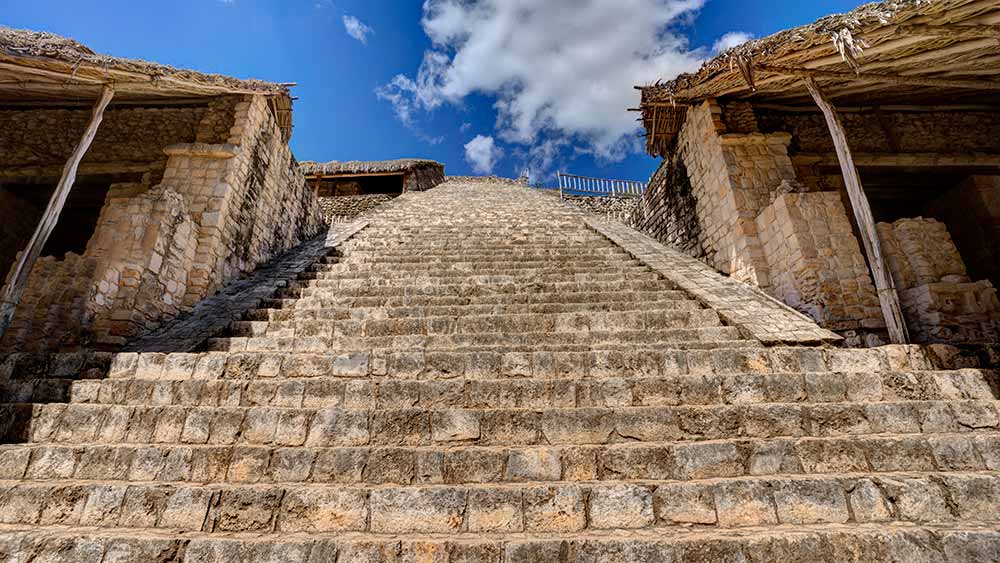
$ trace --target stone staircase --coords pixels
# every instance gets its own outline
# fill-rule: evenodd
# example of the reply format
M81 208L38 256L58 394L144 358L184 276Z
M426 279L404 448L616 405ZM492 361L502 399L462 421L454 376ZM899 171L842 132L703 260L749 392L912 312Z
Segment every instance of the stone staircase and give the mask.
M303 562L572 562L999 561L1000 553L1000 425L995 374L983 369L943 370L925 349L913 347L853 350L788 343L766 346L586 224L584 214L547 195L520 188L451 182L431 191L404 196L370 219L370 225L196 352L21 354L5 359L0 377L0 562Z

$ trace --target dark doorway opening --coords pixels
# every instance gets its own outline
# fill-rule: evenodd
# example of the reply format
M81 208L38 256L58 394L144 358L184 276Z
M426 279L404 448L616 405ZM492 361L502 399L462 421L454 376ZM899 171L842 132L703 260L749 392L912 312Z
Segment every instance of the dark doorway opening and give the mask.
M57 223L40 255L60 258L69 252L82 255L94 233L111 185L115 183L141 180L140 175L115 174L80 176L75 182ZM32 180L0 181L0 226L0 269L5 277L12 266L18 253L25 249L46 208L55 189L57 180L49 178Z
M317 196L322 197L332 197L383 194L401 194L403 190L404 174L393 174L391 175L372 175L329 178L325 178L320 181Z

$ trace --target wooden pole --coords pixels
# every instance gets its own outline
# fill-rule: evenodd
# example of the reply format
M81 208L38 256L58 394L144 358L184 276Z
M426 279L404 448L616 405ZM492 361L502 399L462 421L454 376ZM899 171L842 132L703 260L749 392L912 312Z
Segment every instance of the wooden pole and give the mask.
M110 85L104 85L100 98L93 108L92 117L86 130L65 164L60 180L49 202L48 206L27 247L20 255L9 284L4 287L0 300L0 339L10 326L31 271L58 221L61 212L75 181L80 163L93 142L103 118L104 112L114 95L114 88Z
M909 344L909 336L892 276L884 259L873 216L848 144L845 130L838 113L834 107L824 95L813 77L807 77L805 81L806 87L825 116L841 166L844 181L859 228L864 247L868 258L891 341L895 344Z

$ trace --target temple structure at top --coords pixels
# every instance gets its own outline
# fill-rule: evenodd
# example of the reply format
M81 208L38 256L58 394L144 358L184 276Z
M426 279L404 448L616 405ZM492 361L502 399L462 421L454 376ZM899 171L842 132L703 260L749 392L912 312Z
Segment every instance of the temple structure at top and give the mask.
M642 86L641 111L649 155L664 158L632 220L634 226L701 259L733 277L756 285L860 346L886 342L977 342L998 340L1000 314L995 287L1000 281L1000 80L1000 3L969 0L931 2L899 0L862 6L854 11L743 44L706 63L698 72L664 83Z

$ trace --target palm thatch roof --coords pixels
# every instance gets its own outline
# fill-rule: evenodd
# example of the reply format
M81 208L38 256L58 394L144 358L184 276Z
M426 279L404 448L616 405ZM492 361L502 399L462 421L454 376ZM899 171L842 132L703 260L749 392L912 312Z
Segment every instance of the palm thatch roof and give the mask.
M763 103L806 106L813 103L803 83L804 78L814 78L829 97L839 104L867 105L901 103L995 103L1000 87L1000 0L890 0L867 4L845 14L827 16L811 24L784 31L737 46L708 61L694 74L683 74L668 82L636 87L642 91L642 120L647 132L647 152L658 157L667 154L680 127L687 106L709 98L728 98Z
M115 102L133 101L154 103L180 99L209 97L233 94L259 94L268 96L277 119L287 138L290 134L292 97L289 92L289 85L255 80L243 80L221 75L174 68L163 64L99 54L71 39L50 33L16 29L0 26L0 102L6 105L81 102L97 100L104 85L111 84L115 89Z
M410 171L427 168L439 168L443 169L444 165L433 160L407 158L402 159L379 161L349 161L345 162L333 161L325 163L307 161L300 163L301 170L307 176L346 176L403 174Z

